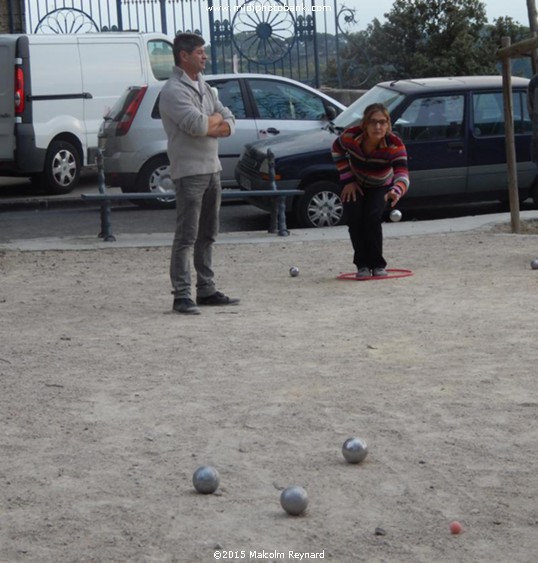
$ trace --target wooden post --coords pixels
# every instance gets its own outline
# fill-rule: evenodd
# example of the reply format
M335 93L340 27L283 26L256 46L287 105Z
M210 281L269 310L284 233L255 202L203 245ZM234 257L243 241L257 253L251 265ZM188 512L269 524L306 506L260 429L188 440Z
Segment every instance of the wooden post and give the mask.
M538 40L536 37L532 37L532 38L520 41L512 45L508 44L508 46L500 48L497 52L497 57L501 59L507 57L518 58L516 57L528 56L533 49L537 49L538 45Z
M519 201L517 177L517 164L515 146L513 119L513 104L512 93L511 70L511 58L505 55L502 60L503 80L503 91L505 130L505 139L508 175L508 183L512 233L521 233L519 210ZM502 48L509 48L511 41L510 37L502 37Z

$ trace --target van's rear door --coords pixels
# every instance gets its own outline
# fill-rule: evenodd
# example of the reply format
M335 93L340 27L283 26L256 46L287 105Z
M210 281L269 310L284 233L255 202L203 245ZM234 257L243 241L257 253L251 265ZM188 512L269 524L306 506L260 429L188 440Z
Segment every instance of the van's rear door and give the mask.
M13 160L15 148L15 93L14 93L16 46L17 36L2 35L0 46L0 75L2 78L0 81L0 160Z

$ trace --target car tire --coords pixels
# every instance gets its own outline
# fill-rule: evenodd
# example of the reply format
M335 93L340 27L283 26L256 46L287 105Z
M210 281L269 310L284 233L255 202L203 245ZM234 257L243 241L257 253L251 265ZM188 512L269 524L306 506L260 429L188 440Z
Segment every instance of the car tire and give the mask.
M296 207L296 217L298 222L301 227L309 228L314 227L318 228L341 225L344 221L344 211L342 202L340 198L340 189L337 183L327 180L323 180L312 183L304 190L304 194L299 197Z
M79 152L72 143L65 141L53 141L50 145L47 151L43 173L34 177L33 181L43 184L48 194L59 195L69 193L76 187L79 181L81 170L81 158Z
M148 161L142 168L138 175L135 186L135 191L139 193L156 193L174 190L174 185L169 173L169 160L167 156L163 154L155 157ZM138 199L132 201L141 207L157 209L169 209L175 207L175 195L173 196L163 196L162 198L150 199Z

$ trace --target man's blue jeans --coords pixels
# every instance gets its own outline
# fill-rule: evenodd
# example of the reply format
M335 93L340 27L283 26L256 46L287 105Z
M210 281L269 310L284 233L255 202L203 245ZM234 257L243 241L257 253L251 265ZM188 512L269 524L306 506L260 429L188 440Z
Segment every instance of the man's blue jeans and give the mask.
M221 192L220 173L215 173L185 177L174 181L176 189L176 207L177 213L175 234L172 249L170 268L170 274L173 292L176 298L191 298L191 254L196 272L196 282L197 296L204 297L211 295L216 291L212 266L212 255L213 245L219 232L219 214L221 199Z

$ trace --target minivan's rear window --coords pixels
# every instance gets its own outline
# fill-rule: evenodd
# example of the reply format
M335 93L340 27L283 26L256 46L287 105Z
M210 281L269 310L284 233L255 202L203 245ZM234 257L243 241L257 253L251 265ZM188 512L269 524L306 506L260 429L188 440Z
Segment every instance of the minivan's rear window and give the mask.
M174 63L172 44L163 40L152 40L148 42L148 50L151 67L154 77L158 80L166 80L171 76Z
M502 92L482 92L473 94L473 136L478 137L504 136L505 132L504 113L504 104ZM527 111L526 102L526 92L513 92L513 125L515 134L528 133L532 131L532 125Z

